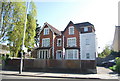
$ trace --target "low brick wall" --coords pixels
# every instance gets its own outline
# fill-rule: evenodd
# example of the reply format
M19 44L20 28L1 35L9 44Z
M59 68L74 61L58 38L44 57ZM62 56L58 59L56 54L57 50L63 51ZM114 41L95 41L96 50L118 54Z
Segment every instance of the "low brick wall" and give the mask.
M46 59L48 60L42 59L24 59L23 62L23 70L26 71L39 71L54 72L60 72L75 73L96 73L96 62L94 61L89 61L73 60L56 60ZM20 64L20 59L13 59L11 60L7 60L5 64L5 67L2 69L9 70L19 70Z

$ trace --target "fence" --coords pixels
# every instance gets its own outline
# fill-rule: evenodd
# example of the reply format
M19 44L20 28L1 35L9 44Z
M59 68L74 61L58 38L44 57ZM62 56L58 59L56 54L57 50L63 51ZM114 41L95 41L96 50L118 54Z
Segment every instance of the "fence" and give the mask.
M86 61L88 60L85 61L81 60L59 60L43 59L24 59L23 62L23 71L39 71L54 72L59 72L74 73L96 73L96 61L90 60ZM10 60L10 59L6 61L5 64L5 65L3 69L6 70L19 70L20 64L20 59L14 59Z

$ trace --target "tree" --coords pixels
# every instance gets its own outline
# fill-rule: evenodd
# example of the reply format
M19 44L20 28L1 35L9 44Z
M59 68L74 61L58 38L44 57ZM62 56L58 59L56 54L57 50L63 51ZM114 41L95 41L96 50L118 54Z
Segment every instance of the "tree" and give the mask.
M105 48L102 53L101 53L97 56L104 58L110 54L111 54L112 51L111 50L109 46L105 46Z
M37 23L36 24L36 34L34 38L35 38L35 41L36 47L39 47L39 42L40 40L39 37L40 39L39 35L40 37L41 26L39 28L39 24ZM36 23L37 21L36 19Z
M20 49L22 45L23 34L24 28L25 17L26 11L26 7L25 2L11 2L12 6L11 7L13 11L12 12L12 21L11 28L8 32L8 35L7 35L9 43L10 48L10 52L14 55L12 56L17 56L18 52Z
M27 16L27 24L26 31L25 42L25 46L29 49L33 48L35 43L34 36L35 38L35 35L36 31L35 33L36 25L36 14L37 16L36 7L35 5L32 1L30 4L30 10L28 15Z
M14 56L18 56L18 52L20 49L22 45L23 36L24 26L26 11L26 7L25 2L18 2L20 3L16 2L13 2L14 9L13 14L14 16L13 17L12 26L13 24L11 31L8 32L8 37L10 48L12 50L10 50L13 55ZM36 25L36 8L34 3L32 1L30 4L30 10L28 14L27 15L27 23L26 27L25 40L25 47L29 48L30 50L34 45L34 40Z
M11 54L14 54L11 56L18 56L18 51L21 49L23 37L24 28L24 24L26 15L26 2L24 2L21 0L21 2L3 2L2 5L3 3L2 12L3 24L1 28L0 29L0 40L4 38L8 41L8 46L9 44ZM28 15L27 20L26 29L25 40L25 44L24 44L27 48L31 49L34 45L34 40L36 25L36 7L34 3L32 2L31 1L29 11L27 17Z
M11 27L10 25L11 25L12 14L11 16L12 9L12 5L11 2L0 2L1 3L0 6L1 6L0 13L0 42L3 42L5 39L7 34Z

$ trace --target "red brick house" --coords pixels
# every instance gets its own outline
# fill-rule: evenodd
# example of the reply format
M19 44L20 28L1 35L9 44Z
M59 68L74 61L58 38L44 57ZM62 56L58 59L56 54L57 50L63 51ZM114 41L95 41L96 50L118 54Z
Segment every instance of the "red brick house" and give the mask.
M94 25L90 24L92 23L86 22L74 24L72 21L70 21L67 26L64 30L65 31L61 31L57 30L57 29L46 22L43 27L40 33L40 46L37 50L37 58L44 59L60 59L77 60L95 60L96 56L96 42Z
M56 47L55 49L56 45L56 40L54 39L59 38L61 38L61 32L59 31L55 28L46 22L41 30L40 35L40 44L38 49L36 50L38 50L37 53L37 58L46 59L54 58L53 59L55 58L55 53ZM62 42L61 44L61 49L59 46L58 50L59 48L61 51L62 46Z

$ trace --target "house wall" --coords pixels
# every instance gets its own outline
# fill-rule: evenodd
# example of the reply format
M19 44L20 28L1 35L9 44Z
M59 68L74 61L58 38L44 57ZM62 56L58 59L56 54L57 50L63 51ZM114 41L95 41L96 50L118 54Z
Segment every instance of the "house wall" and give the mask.
M80 48L80 37L79 36L80 32L74 27L74 34L73 35L69 35L69 27L74 25L72 24L69 25L69 26L65 31L63 35L64 35L64 48L67 48L67 38L76 37L76 48ZM78 57L80 58L80 49L78 49L78 54L79 56ZM71 48L75 49L72 47L71 47Z
M50 38L50 47L49 51L50 55L50 58L53 58L53 54L52 56L53 52L53 47L52 49L53 45L53 39L55 36L51 30L50 28L49 30L49 34L48 35L44 35L44 29L43 29L40 34L40 45L38 46L42 47L42 39L45 38ZM46 24L44 28L49 28ZM39 48L37 52L40 50Z
M81 46L80 50L82 50L80 52L81 56L81 60L95 60L96 58L96 40L95 33L87 33L85 34L80 34L80 48ZM88 59L86 58L86 54L89 53L90 54L90 58ZM88 39L87 41L85 40ZM88 44L87 45L87 43L88 43Z
M31 57L36 58L37 58L37 51L39 51L34 49L31 53Z
M80 43L79 38L80 40L79 36L79 32L74 26L74 34L73 35L69 35L69 27L74 25L70 24L69 26L64 33L64 46L66 49L67 45L67 38L76 37L76 41L77 39L76 43L78 48L80 47Z
M45 38L50 38L50 47L52 47L53 43L53 33L50 29L49 31L49 35L44 35L44 29L43 29L40 34L40 47L42 47L42 39ZM44 28L48 28L47 24Z
M56 53L57 55L56 51L59 50L63 51L63 36L61 35L59 35L55 37L54 42L54 55L56 59ZM57 46L57 39L58 39L61 38L61 42L62 40L61 45L62 46Z

